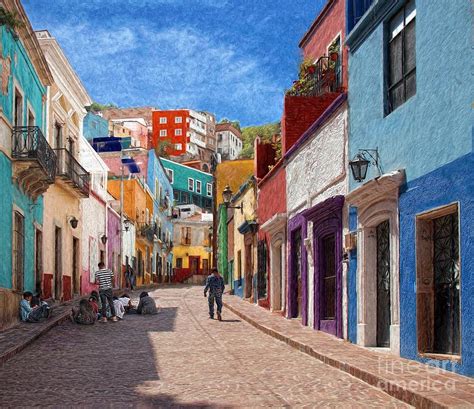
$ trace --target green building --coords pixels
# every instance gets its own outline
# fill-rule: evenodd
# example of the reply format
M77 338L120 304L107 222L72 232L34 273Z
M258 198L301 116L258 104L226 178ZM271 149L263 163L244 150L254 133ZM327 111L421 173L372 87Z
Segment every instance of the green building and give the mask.
M204 210L212 212L213 188L213 175L170 160L161 158L162 163L170 178L174 193L175 205L194 204L200 207Z

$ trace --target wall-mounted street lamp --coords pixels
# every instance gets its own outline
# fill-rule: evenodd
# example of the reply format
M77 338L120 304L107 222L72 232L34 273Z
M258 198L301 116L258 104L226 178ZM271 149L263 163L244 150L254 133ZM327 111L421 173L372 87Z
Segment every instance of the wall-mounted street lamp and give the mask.
M366 178L367 172L369 165L376 166L378 171L378 176L382 176L382 170L380 164L380 159L378 151L378 148L374 149L359 149L359 152L355 156L349 163L354 179L358 182L362 182Z
M73 216L69 216L68 219L68 221L73 229L76 229L78 225L78 220L77 218Z
M105 234L103 235L102 235L100 239L103 245L105 245L107 242L108 238Z
M226 208L239 209L243 215L243 203L242 203L238 206L230 206L230 204L233 194L232 190L231 190L229 185L226 185L226 186L223 192L222 193L223 201Z

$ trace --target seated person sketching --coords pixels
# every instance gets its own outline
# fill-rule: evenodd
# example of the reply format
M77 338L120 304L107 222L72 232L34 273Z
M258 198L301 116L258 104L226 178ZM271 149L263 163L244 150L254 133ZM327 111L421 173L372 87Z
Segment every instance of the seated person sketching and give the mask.
M137 314L147 315L150 314L157 314L157 309L155 301L147 292L142 292L140 295L140 299L139 303L137 307Z
M78 308L73 308L71 318L74 323L85 325L91 325L95 323L97 319L97 314L94 310L93 306L88 299L81 299L80 303Z
M30 291L23 292L23 298L20 303L20 308L21 320L25 322L38 322L44 318L49 318L51 314L51 308L45 303L41 305L36 305L32 306L31 303L33 299L33 295Z
M113 298L113 302L116 316L118 319L123 319L123 318L125 314L125 310L124 306L118 297L114 296Z
M130 297L126 294L122 294L118 299L122 304L125 310L125 313L128 313L133 307Z

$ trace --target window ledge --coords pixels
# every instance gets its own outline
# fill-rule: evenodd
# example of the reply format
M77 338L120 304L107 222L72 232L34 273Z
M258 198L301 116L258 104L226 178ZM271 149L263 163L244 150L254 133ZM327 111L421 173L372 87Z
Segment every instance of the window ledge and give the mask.
M461 362L461 356L459 355L446 354L436 353L419 353L419 356L423 358L435 360L446 360L456 362Z

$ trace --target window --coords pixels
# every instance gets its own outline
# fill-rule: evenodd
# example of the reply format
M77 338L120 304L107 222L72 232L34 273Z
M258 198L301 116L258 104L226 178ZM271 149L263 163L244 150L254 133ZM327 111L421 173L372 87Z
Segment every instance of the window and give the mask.
M212 196L212 185L211 183L207 183L206 186L206 192L207 196Z
M176 144L175 145L175 150L181 151L183 148L182 144L180 143Z
M167 135L167 130L160 130L160 137L166 137Z
M199 193L200 195L201 191L202 185L201 181L197 180L196 181L196 193Z
M166 124L167 122L167 118L165 117L160 117L159 122L161 124Z
M180 116L176 117L175 118L175 123L182 123L182 117Z
M173 184L174 182L174 171L171 169L165 169L165 170L167 173L171 183Z
M14 126L22 126L23 124L23 97L19 90L15 88L14 103L14 111L15 109L14 118Z
M190 202L190 197L189 193L185 192L182 192L181 195L181 203L184 204L189 204Z
M188 190L190 191L194 191L194 179L190 178L188 178Z
M416 14L415 1L411 0L390 20L389 24L388 63L388 113L393 111L405 102L416 93L416 47L415 34Z
M32 111L28 108L27 126L35 126L35 117Z
M176 261L176 268L180 268L181 270L182 266L182 258L177 258Z
M222 133L218 133L218 142L222 142Z
M181 244L184 245L191 245L191 228L189 227L182 227L181 230Z
M18 291L23 291L24 265L24 216L20 212L14 211L14 225L12 245L13 271L13 284L14 288Z
M175 129L175 136L181 136L182 134L182 129Z

